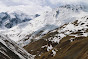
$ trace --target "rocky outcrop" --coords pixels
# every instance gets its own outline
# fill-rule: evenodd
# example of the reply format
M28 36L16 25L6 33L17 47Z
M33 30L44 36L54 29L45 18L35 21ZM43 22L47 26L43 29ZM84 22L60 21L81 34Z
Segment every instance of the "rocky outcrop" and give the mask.
M24 49L18 46L15 42L11 40L7 37L3 35L0 35L0 58L3 59L33 59L33 56L25 51Z

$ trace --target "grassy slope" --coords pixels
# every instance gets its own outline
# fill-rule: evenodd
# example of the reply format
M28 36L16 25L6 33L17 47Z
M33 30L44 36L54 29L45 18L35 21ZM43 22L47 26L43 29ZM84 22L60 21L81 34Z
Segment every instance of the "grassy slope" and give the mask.
M48 57L52 54L50 54L51 52L50 51L45 53L40 57L37 59L88 59L88 37L86 37L80 40L76 40L72 42L69 42L71 41L65 38L62 40L60 40L65 42L59 42L61 43L57 45L53 48L55 49L59 50L58 51L54 57L52 56L53 57ZM63 40L66 39L65 41ZM79 38L78 37L78 39L79 39Z

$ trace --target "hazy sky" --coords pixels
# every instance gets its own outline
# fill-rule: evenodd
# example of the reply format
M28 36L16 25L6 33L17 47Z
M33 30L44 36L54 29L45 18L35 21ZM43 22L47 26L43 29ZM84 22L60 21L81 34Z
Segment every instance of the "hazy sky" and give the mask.
M48 10L51 10L51 8L54 8L60 5L67 4L71 3L69 4L74 3L78 3L76 4L83 3L87 3L88 1L88 0L0 0L0 12L5 11L10 12L18 10L29 13L33 13L40 12Z
M34 5L32 4L41 5L50 5L48 6L52 5L56 5L60 3L63 3L61 4L66 3L70 3L77 2L75 3L84 2L88 2L88 0L0 0L0 1L3 5L12 6L25 5Z

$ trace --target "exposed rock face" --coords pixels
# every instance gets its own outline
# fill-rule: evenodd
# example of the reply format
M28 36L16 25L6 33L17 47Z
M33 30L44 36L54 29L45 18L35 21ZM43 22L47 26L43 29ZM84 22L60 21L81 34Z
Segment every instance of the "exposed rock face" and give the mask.
M4 12L0 13L0 28L12 28L12 27L24 22L26 22L31 20L33 19L29 16L25 14L20 12L21 13L14 13L16 12L12 13L11 13Z
M0 35L0 59L33 59L33 56L25 51L24 49L20 47L14 42L7 37L3 35Z

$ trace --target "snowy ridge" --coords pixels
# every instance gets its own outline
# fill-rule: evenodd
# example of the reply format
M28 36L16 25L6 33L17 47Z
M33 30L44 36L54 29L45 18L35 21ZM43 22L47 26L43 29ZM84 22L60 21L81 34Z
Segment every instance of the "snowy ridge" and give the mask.
M77 37L87 37L88 36L88 32L85 31L88 29L88 15L84 16L83 16L77 20L76 21L77 23L76 24L73 22L63 26L60 30L59 28L58 31L57 30L53 31L50 32L55 32L56 31L59 33L54 36L57 36L53 38L53 40L50 39L52 38L49 38L50 40L55 42L59 43L60 40L64 37L68 35L71 35ZM71 33L75 33L78 32L78 31L82 33L83 34L75 34L77 35Z

